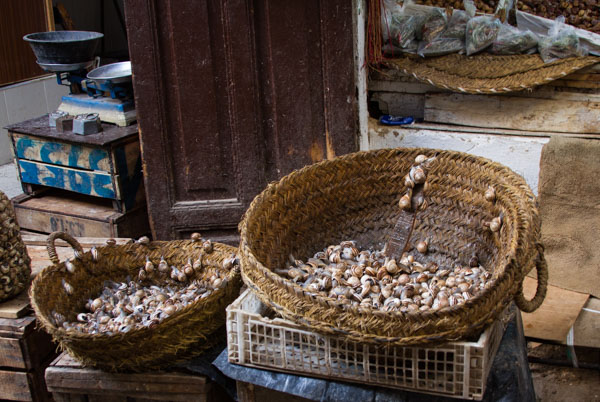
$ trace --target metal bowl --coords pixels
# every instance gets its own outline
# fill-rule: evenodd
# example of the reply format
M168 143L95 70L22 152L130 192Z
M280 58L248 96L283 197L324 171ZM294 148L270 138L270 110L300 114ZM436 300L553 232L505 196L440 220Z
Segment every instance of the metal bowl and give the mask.
M132 81L132 75L131 62L129 61L114 63L99 67L91 71L87 74L87 78L99 84L103 84L109 81L115 84Z
M41 64L73 64L86 62L93 59L98 45L101 39L104 35L102 33L86 31L54 31L52 32L46 32L32 33L24 36L23 39L29 43L37 59L37 62Z

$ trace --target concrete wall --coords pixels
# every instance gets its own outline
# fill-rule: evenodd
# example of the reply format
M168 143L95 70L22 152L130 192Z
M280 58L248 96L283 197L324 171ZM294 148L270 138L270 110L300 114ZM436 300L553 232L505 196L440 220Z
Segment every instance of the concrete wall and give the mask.
M69 90L67 86L58 86L55 75L49 75L47 76L0 88L0 165L8 163L12 161L12 150L7 131L2 127L29 119L37 117L56 110L60 103L62 96L68 94Z

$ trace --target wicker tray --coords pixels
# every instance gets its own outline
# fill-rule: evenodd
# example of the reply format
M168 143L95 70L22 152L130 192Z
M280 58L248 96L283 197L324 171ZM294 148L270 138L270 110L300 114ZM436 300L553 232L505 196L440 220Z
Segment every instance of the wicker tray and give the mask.
M113 335L80 333L66 330L55 325L51 315L54 310L73 322L77 312L83 311L83 306L89 298L98 294L105 280L122 281L128 276L136 277L140 267L144 265L147 255L153 261L159 261L162 255L169 264L184 265L191 257L193 261L201 254L204 267L214 266L221 267L224 259L236 253L237 248L213 242L213 253L202 253L202 242L190 240L158 241L146 243L137 242L119 246L109 244L97 249L98 255L96 261L90 252L83 253L82 248L74 238L62 232L55 232L48 237L48 251L53 265L46 268L35 277L30 292L31 303L42 326L60 344L61 348L86 365L110 371L143 371L162 368L187 359L199 354L215 342L210 335L225 324L225 307L238 296L241 283L238 266L233 267L218 289L209 296L185 307L163 320L154 328L143 328ZM73 273L67 272L64 263L59 262L55 251L54 242L57 237L69 242L79 257L74 260L77 270ZM62 278L67 278L74 291L70 296L63 290Z
M495 320L514 298L523 311L533 311L544 299L547 280L547 270L540 241L540 221L535 198L524 179L500 164L464 153L426 149L405 149L399 148L355 153L301 169L268 186L252 203L240 225L242 278L264 303L283 316L317 332L341 336L353 341L405 345L453 340L476 333ZM427 260L446 263L457 260L467 265L470 257L477 254L482 265L492 272L494 285L462 304L437 310L417 313L384 312L369 308L349 306L335 299L307 291L293 282L274 273L272 269L285 267L289 254L304 260L328 245L351 239L364 246L386 241L399 216L398 200L406 190L403 179L418 154L437 155L436 162L429 172L424 194L429 206L418 215L412 237L430 239ZM532 301L526 301L522 295L522 280L535 265L538 269L538 293ZM502 229L496 233L485 229L482 224L501 214L503 218ZM489 185L495 186L496 202L486 201L484 194Z
M507 309L501 317L472 340L455 342L430 347L414 346L383 348L357 342L347 342L334 336L324 336L305 329L291 321L278 317L250 291L246 290L237 300L227 307L227 326L228 358L231 363L322 378L329 378L459 398L481 400L484 394L488 375L503 335L506 323L511 319L514 310Z

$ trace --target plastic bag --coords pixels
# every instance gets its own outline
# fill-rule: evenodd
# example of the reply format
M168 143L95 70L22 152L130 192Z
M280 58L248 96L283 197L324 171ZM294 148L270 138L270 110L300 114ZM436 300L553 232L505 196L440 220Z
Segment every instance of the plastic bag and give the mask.
M538 48L540 55L546 64L562 58L584 56L588 54L587 50L581 45L574 27L565 24L564 16L559 16L555 21L553 25L548 32L548 36L544 37L539 41Z
M427 43L432 42L437 38L441 36L446 29L447 25L447 17L444 9L437 8L433 8L426 14L424 22L421 29L421 38L423 42Z
M421 57L446 55L447 54L463 52L465 49L465 37L466 25L469 19L475 15L476 9L472 0L464 0L465 11L459 10L454 10L447 23L446 28L437 38L430 42L422 41L419 45L418 53Z
M519 30L519 29L508 24L503 24L497 36L490 49L490 53L501 55L512 55L525 53L531 49L535 49L538 44L539 38L538 36L529 30L523 31Z
M381 22L382 36L384 47L383 52L398 50L406 52L416 52L418 44L417 37L420 33L421 27L424 21L423 16L414 14L407 11L407 7L412 4L412 0L406 0L403 6L398 5L395 0L384 0L384 5L381 15Z
M479 16L471 19L467 22L466 31L466 52L468 56L483 50L492 44L495 40L499 32L502 25L501 21L495 17L487 16Z
M495 10L495 16L500 19L501 23L505 23L508 18L510 11L513 7L513 0L499 0L497 6Z

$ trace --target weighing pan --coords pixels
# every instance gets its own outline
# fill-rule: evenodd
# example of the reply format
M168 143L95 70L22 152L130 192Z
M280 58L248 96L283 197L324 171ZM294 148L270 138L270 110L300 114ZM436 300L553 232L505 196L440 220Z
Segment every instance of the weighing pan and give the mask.
M87 78L99 84L103 84L109 81L115 84L131 81L132 77L131 63L128 61L126 62L113 63L99 67L91 71L87 74Z

